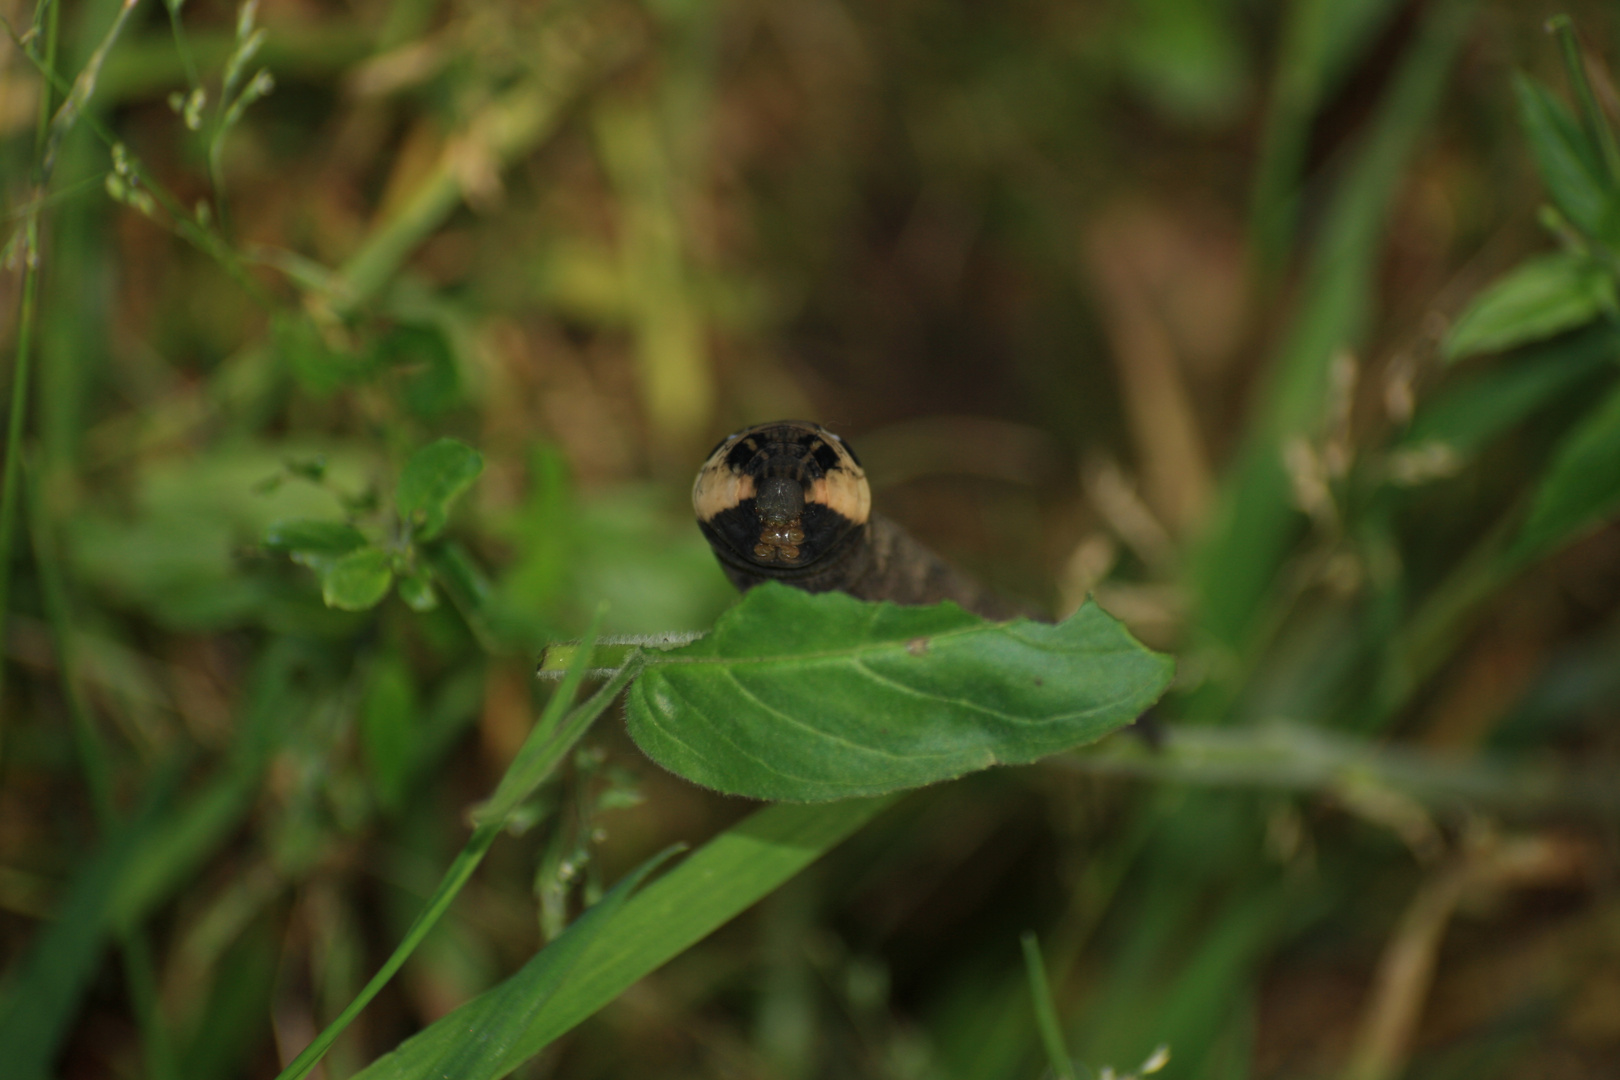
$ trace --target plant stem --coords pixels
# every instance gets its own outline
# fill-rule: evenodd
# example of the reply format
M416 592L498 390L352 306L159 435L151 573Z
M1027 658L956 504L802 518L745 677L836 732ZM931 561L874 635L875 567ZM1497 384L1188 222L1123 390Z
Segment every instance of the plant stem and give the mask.
M31 211L24 226L24 277L18 321L17 344L13 372L3 479L0 483L0 638L4 635L9 602L11 563L21 481L22 434L27 418L28 389L34 320L37 306L38 266L38 212ZM0 704L4 701L6 664L0 656ZM3 750L4 726L0 721L0 750ZM0 717L7 711L0 707Z
M1169 729L1157 749L1138 739L1117 737L1053 760L1081 772L1207 785L1319 792L1385 789L1429 806L1471 805L1519 815L1571 813L1603 821L1620 819L1620 792L1609 778L1555 769L1514 766L1478 759L1461 759L1404 748L1371 746L1364 740L1297 724L1278 722L1239 728L1179 726Z
M44 184L40 176L51 124L52 88L48 78L41 88L35 133L35 189L23 227L22 261L24 278L21 293L3 476L0 480L0 645L6 638L11 562L20 489L23 433L28 413L28 389L34 324L37 312L39 220L44 201ZM36 31L44 21L44 68L53 72L58 40L59 5L39 0L33 17ZM3 648L0 648L0 760L3 760L6 667Z
M1579 108L1582 124L1588 136L1600 150L1602 161L1610 186L1620 185L1620 148L1616 144L1615 136L1601 110L1591 87L1572 20L1567 14L1550 17L1546 25L1548 31L1557 37L1566 71Z
M1077 1080L1070 1054L1064 1040L1036 935L1032 932L1025 932L1020 938L1037 1026L1054 1075L1060 1080Z
M349 1004L280 1074L276 1080L299 1080L309 1072L341 1034L399 970L459 894L513 814L534 789L567 754L641 667L638 656L586 701L570 711L566 708L589 663L590 645L601 618L600 610L592 623L574 671L563 682L498 785L495 794L474 813L475 830L429 900L389 958Z
M114 796L113 773L110 750L95 724L82 694L67 588L58 563L45 494L36 464L24 469L28 500L27 514L37 575L56 658L56 667L97 822L103 835L111 837L118 828L119 816ZM155 1080L168 1080L176 1075L171 1042L164 1026L158 1000L156 968L145 929L131 922L118 928L117 934L126 972L128 991L141 1035L148 1074Z

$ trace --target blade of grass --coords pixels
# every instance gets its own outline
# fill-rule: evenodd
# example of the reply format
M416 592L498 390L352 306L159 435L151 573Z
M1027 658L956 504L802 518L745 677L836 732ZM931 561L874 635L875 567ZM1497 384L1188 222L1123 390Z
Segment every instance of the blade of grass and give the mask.
M111 834L117 827L117 812L113 799L111 754L85 703L80 681L67 593L48 524L44 493L36 469L24 466L29 505L28 514L36 566L56 660L58 675L94 810L102 836ZM129 993L141 1035L148 1074L156 1080L168 1080L175 1075L172 1048L158 1011L155 968L147 936L141 926L129 925L119 931Z
M1546 29L1557 37L1564 66L1579 108L1582 125L1588 136L1598 148L1610 185L1620 185L1620 148L1616 144L1615 136L1597 102L1589 80L1572 20L1567 14L1554 15L1547 21Z
M1209 786L1324 793L1346 788L1385 790L1433 808L1466 806L1514 817L1572 813L1598 822L1620 820L1620 793L1604 777L1495 761L1458 758L1391 746L1376 746L1364 740L1294 723L1274 722L1218 729L1179 724L1167 729L1161 744L1153 748L1138 740L1114 739L1053 759L1057 765L1083 772Z
M1312 121L1351 60L1396 9L1393 0L1300 0L1287 6L1276 68L1273 74L1250 208L1250 254L1255 279L1263 285L1273 283L1288 254L1288 246L1296 234L1297 204Z
M16 966L0 1007L0 1080L40 1080L50 1074L80 1003L99 967L116 915L120 885L138 863L146 843L164 824L163 807L178 775L177 770L169 769L164 777L150 785L147 802L126 825L104 836L88 856L80 860L60 906Z
M551 1001L587 949L643 880L679 849L670 847L636 868L510 978L434 1023L373 1063L364 1073L373 1080L405 1080L417 1077L439 1080L494 1080L515 1068L533 1054L523 1037L533 1018Z
M22 265L24 278L20 297L3 477L0 481L0 638L5 634L9 604L11 561L22 478L21 461L24 430L28 419L29 377L33 353L33 331L38 305L39 251L39 220L45 204L44 185L36 180L48 137L53 97L49 78L40 88L35 134L36 181L23 227ZM59 4L39 0L34 13L34 31L44 31L44 69L53 73L58 47ZM6 661L0 656L0 761L4 761L4 713Z
M895 798L887 797L818 804L777 804L759 811L720 835L629 900L593 939L564 986L551 997L512 1046L508 1060L525 1060L613 1000L633 983L699 941L782 884L871 819ZM391 1075L383 1066L384 1059L358 1074L353 1080L380 1080Z
M1077 1080L1072 1057L1065 1042L1036 936L1033 932L1026 931L1021 937L1021 945L1037 1027L1053 1073L1060 1080Z
M11 561L22 477L21 460L24 429L28 418L29 377L33 346L33 327L37 306L38 272L38 210L30 213L24 227L24 277L18 318L17 343L14 361L3 481L0 481L0 631L4 630L9 604ZM0 656L0 704L4 703L5 679L9 664ZM5 726L0 719L0 758L3 758ZM8 711L0 707L0 717Z
M640 668L636 658L585 702L569 711L568 705L588 669L603 611L599 609L586 633L573 670L566 676L497 786L495 794L473 813L474 831L395 950L344 1010L279 1073L277 1080L298 1080L308 1074L340 1035L398 971L448 909L521 804L567 754Z
M1257 650L1257 631L1278 623L1270 611L1272 585L1303 520L1293 505L1281 450L1291 437L1313 437L1329 406L1329 378L1333 356L1365 337L1372 309L1372 284L1390 206L1404 171L1435 108L1475 0L1445 0L1430 6L1352 163L1343 175L1309 266L1300 311L1286 333L1252 421L1248 441L1235 462L1210 528L1192 564L1192 585L1199 602L1201 624L1212 641L1242 659ZM1213 698L1204 708L1219 714L1227 703Z

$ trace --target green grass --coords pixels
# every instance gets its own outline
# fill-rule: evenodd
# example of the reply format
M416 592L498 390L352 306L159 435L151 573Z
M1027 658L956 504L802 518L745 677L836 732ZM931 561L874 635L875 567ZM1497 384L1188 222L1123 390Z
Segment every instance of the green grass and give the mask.
M304 7L40 1L12 17L0 104L5 246L0 381L8 390L0 507L0 1076L152 1076L406 1076L1030 1078L1133 1070L1171 1078L1605 1075L1620 1052L1612 923L1620 460L1620 165L1609 71L1620 29L1609 7L1486 0L975 5L410 3ZM1088 592L1177 668L1149 723L1086 748L901 793L898 767L860 779L881 798L759 806L679 780L636 750L615 701L650 662L626 637L708 631L734 599L685 506L691 475L714 438L741 424L794 415L827 423L866 450L878 505L998 587L1071 610ZM927 675L956 706L1011 710L1007 670L978 662ZM794 690L795 668L774 683L809 730L858 711L859 698ZM857 640L806 606L749 635ZM1218 474L1199 521L1144 480ZM765 762L763 772L852 769L837 745ZM687 757L749 773L714 737ZM1191 430L1169 438L1144 417L1190 416ZM583 686L590 663L620 665L603 687Z

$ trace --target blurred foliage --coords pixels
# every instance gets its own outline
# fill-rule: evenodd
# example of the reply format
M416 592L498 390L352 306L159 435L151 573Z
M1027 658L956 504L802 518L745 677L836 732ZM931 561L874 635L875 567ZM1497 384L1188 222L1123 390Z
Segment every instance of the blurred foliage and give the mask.
M7 406L0 525L0 1075L272 1076L347 1006L403 940L416 950L324 1058L326 1076L348 1076L509 975L549 995L554 1036L616 998L524 1068L533 1076L1037 1077L1061 1055L1126 1070L1170 1047L1159 1077L1608 1077L1620 1053L1615 704L1620 698L1619 156L1613 134L1620 19L1596 0L1137 0L1010 4L666 1L0 2L0 176L6 208L0 327ZM610 635L703 631L733 599L685 504L702 451L727 429L788 415L825 421L861 449L881 508L998 587L1067 614L1089 594L1179 664L1154 757L1118 747L975 776L824 820L783 805L728 831L748 807L678 782L638 755L611 713L540 783L533 738L595 715L531 677L544 644L580 636L603 600ZM610 890L671 844L720 837L632 898ZM432 895L447 915L407 932Z

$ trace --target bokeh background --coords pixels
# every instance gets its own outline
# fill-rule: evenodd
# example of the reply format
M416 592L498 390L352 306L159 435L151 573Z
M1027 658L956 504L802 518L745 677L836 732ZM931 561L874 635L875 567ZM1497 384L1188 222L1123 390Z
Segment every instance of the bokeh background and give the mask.
M1516 69L1566 92L1548 16L1574 14L1606 109L1620 30L1613 4L1530 0L1014 0L299 1L41 5L5 0L13 39L0 48L0 172L6 209L0 364L14 388L20 311L33 310L30 383L6 430L21 448L6 595L0 738L0 944L14 1013L29 949L89 915L62 905L133 834L147 870L119 897L120 948L89 932L42 1025L49 1071L66 1076L271 1077L369 978L465 837L464 813L500 776L548 692L531 674L545 643L577 636L602 599L611 634L703 630L734 598L690 519L688 486L708 447L732 428L783 416L817 420L848 437L869 469L878 508L999 588L1062 616L1090 594L1181 666L1162 724L1237 728L1288 720L1272 750L1154 780L1075 757L916 793L776 896L644 982L525 1069L530 1077L1038 1077L1043 1071L1017 935L1037 931L1076 1058L1128 1070L1168 1043L1173 1077L1612 1077L1620 1066L1620 912L1612 799L1576 797L1556 810L1519 768L1618 782L1620 537L1611 526L1509 575L1457 579L1477 539L1521 511L1550 451L1593 393L1578 377L1466 462L1396 455L1407 422L1462 377L1439 357L1445 328L1484 284L1552 241L1536 216L1544 197L1514 106ZM678 782L642 758L609 716L520 837L503 840L443 925L322 1066L340 1078L516 967L590 895L672 840L700 843L751 808ZM327 609L314 575L263 544L269 524L298 516L386 525L387 493L410 451L443 434L478 447L488 464L453 518L458 561L435 611ZM1344 773L1349 745L1506 763L1471 788L1423 756L1409 785ZM47 45L66 85L110 41L72 130L39 124ZM38 228L37 297L25 302L28 223ZM1257 456L1277 463L1275 483L1248 483Z

